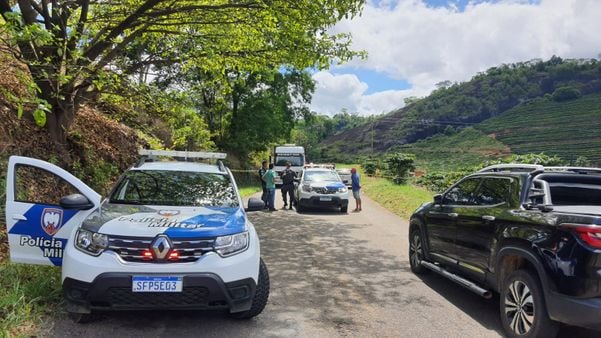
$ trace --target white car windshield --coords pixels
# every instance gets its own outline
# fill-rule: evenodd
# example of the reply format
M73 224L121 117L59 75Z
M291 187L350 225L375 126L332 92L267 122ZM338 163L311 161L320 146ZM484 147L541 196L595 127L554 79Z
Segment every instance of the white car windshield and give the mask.
M332 171L307 171L304 175L304 181L309 182L326 182L330 181L339 182L340 180L339 176L334 172Z
M120 181L110 198L110 203L137 204L175 206L203 206L238 207L238 201L236 193L232 183L227 175L212 173L150 170L130 170Z

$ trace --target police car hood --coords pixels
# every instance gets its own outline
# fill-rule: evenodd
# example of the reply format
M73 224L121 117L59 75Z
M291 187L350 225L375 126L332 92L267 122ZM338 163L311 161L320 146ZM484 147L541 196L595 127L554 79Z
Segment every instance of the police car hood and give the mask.
M341 188L344 188L345 186L343 182L335 181L319 181L315 182L306 182L309 183L311 187L321 188L325 188L333 190Z
M197 207L151 206L116 204L105 202L102 206L88 217L83 223L82 228L96 232L110 235L144 237L153 237L159 234L165 234L173 238L204 238L228 235L246 230L246 215L241 207Z

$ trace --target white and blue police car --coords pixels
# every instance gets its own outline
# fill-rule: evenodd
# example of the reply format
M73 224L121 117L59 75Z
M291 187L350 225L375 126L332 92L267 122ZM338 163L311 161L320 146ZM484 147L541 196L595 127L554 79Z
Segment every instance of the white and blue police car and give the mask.
M335 207L340 208L341 212L346 213L348 209L349 197L348 189L334 169L314 167L304 169L296 185L295 191L296 207L297 211L301 212L308 208L326 207L330 208Z
M214 153L162 151L141 151L142 158L139 164L125 172L105 199L78 179L59 167L37 159L15 156L10 157L7 178L6 209L10 254L12 262L62 266L62 286L69 316L77 322L90 321L94 312L106 310L159 309L228 309L233 317L250 318L260 314L266 305L269 293L269 278L267 269L260 256L260 245L256 230L247 218L246 211L262 210L264 202L253 198L244 209L234 178L221 161L226 154ZM19 186L26 175L38 171L66 183L72 193L56 201L28 198L26 189ZM217 159L217 164L200 163L196 160Z

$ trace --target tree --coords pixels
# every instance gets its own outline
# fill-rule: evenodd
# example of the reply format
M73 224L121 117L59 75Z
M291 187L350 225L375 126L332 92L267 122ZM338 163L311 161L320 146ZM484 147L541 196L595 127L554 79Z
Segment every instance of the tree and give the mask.
M94 97L104 81L116 81L146 69L151 65L180 64L183 68L193 65L200 65L206 69L225 69L252 70L267 65L274 67L281 64L293 65L300 69L313 66L326 67L333 60L343 62L359 54L349 50L350 38L345 34L330 35L327 29L341 19L359 14L363 4L362 0L289 1L285 0L264 1L260 0L222 1L194 0L125 0L117 2L94 0L51 1L45 0L0 0L0 11L4 20L0 33L13 54L26 64L38 89L38 96L47 106L46 126L53 141L65 152L67 132L81 103Z

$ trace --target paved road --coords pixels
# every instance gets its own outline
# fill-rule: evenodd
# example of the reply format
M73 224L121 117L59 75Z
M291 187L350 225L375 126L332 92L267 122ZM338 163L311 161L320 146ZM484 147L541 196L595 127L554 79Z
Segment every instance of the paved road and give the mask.
M308 337L327 336L476 337L501 337L501 327L498 317L498 299L486 300L436 275L419 278L410 272L407 257L407 223L366 198L363 212L344 214L336 212L298 214L294 211L282 210L272 213L260 212L249 214L261 237L263 255L270 272L272 286L270 300L263 314L250 321L232 320L222 313L182 312L135 312L107 314L94 323L83 325L72 324L62 313L48 326L50 336L169 336L248 337L294 336ZM560 336L579 337L595 337L600 333L576 328L564 327Z

